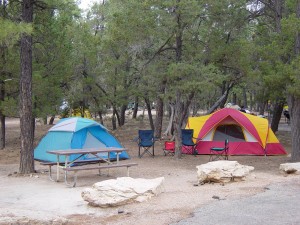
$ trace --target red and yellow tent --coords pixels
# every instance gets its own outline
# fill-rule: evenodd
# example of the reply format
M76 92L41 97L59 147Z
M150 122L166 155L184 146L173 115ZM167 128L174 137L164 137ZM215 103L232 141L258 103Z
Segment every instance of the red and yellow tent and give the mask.
M197 145L198 154L210 154L210 147L223 147L225 138L229 140L229 155L278 155L287 154L285 150L269 126L268 120L233 109L229 108L225 108L209 115L198 117L189 117L186 129L193 129L195 138L200 138L201 140Z

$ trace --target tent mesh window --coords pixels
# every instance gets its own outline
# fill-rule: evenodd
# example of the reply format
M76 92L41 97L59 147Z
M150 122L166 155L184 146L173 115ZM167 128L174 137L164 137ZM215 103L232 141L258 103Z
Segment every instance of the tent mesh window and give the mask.
M221 125L216 128L213 139L215 141L223 141L226 139L227 139L231 142L244 142L245 140L245 139L242 128L240 126L233 124L229 124L231 125Z

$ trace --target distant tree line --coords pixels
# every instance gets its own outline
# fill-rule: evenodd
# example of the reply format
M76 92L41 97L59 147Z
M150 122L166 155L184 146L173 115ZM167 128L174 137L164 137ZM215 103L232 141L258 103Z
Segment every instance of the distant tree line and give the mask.
M292 139L292 161L300 161L300 115L299 68L300 36L299 32L300 2L292 0L257 0L253 1L229 0L188 1L154 0L105 0L95 3L84 15L73 0L9 0L0 0L0 148L5 149L5 116L20 116L21 140L20 173L34 172L33 154L34 122L36 117L43 118L47 123L47 118L57 115L63 102L67 102L71 108L87 109L102 122L108 108L112 111L111 121L113 129L125 125L128 102L135 102L132 117L136 118L138 105L143 105L148 113L150 126L155 132L156 137L160 137L164 134L173 135L177 144L175 157L181 158L181 130L185 125L188 116L197 114L200 109L209 113L229 102L246 106L263 114L272 107L271 127L276 133L284 105L288 104L291 119ZM166 131L161 130L165 112L168 112L170 123ZM156 110L156 117L151 114L153 102Z

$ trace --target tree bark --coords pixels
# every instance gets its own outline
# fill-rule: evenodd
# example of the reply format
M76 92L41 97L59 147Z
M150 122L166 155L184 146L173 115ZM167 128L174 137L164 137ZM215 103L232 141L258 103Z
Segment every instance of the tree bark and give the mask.
M173 134L173 129L172 131L174 116L174 106L170 104L169 107L169 122L166 130L163 134L163 136L172 136Z
M245 87L243 90L243 103L244 107L248 108L246 107L248 107L247 94Z
M132 119L136 119L137 118L138 106L138 96L135 97L135 102L133 112Z
M0 149L4 149L5 147L5 116L1 108L0 111ZM2 102L4 101L5 93L5 85L4 80L0 80L0 102ZM1 54L3 54L1 58L3 57L3 64L1 62L2 60L0 62L0 69L0 73L1 77L4 77L4 70L3 66L1 66L1 64L4 65L5 62L4 57L4 52ZM0 46L0 52L2 48Z
M181 141L182 143L181 129L182 123L181 125L181 120L183 113L182 95L181 90L177 89L176 92L175 102L174 113L174 119L173 123L175 140L175 157L177 158L181 158L182 154L181 147L182 146ZM182 54L183 48L182 50L183 42L183 25L181 19L181 14L179 9L177 13L177 10L181 1L182 0L176 0L175 13L175 18L177 26L176 37L175 42L176 40L175 46L176 46L175 50L176 54L176 63L178 63L182 61ZM180 77L178 81L182 81Z
M225 103L228 97L229 91L233 86L233 84L230 84L223 94L214 104L208 111L207 114L212 114L210 113L214 112L224 101Z
M160 138L162 134L162 128L163 118L164 106L163 99L159 98L158 98L156 102L156 110L155 127L155 136L156 138Z
M20 87L20 125L21 133L20 137L21 141L20 162L19 173L26 174L35 172L34 168L33 145L33 129L32 100L32 39L31 35L26 34L22 34L21 40L20 59L21 64ZM33 20L33 8L34 0L23 0L22 5L22 21L26 23L31 23Z
M119 126L123 126L125 123L125 115L127 107L127 105L122 105L120 111L120 122Z
M235 92L233 92L232 95L232 102L235 106L237 103L237 96Z
M258 103L259 110L258 108L258 110L260 115L264 115L266 104L266 102L262 102Z
M249 96L250 100L250 110L253 111L253 94L251 91Z
M5 126L5 116L2 112L1 110L0 112L0 148L1 150L5 148L5 131L6 133Z
M150 102L148 98L146 96L145 98L145 102L148 114L149 121L151 129L154 130L154 124L151 109L152 111L152 107Z
M116 123L116 119L115 110L113 110L112 121L112 129L115 130L117 129Z
M121 122L119 114L115 106L113 106L113 115L112 119L113 117L112 123L113 121L113 128L114 130L117 129L116 123L116 119L117 120L120 127Z
M49 121L49 125L53 125L53 124L55 117L56 116L52 115Z
M6 73L5 69L6 61L6 54L7 46L4 44L0 46L0 80L0 102L2 102L4 101L5 93L5 79ZM0 149L4 149L6 140L5 139L5 116L3 113L2 109L0 109ZM2 18L6 18L7 16L6 10L7 2L6 0L2 0L4 1L0 1L0 17Z
M100 110L98 110L98 113L100 124L104 125L104 119L103 121L102 111Z
M290 117L291 128L292 142L292 147L291 160L294 162L299 162L300 160L300 147L299 149L300 143L300 97L296 95L292 94L288 94L288 102ZM300 33L297 33L295 43L295 52L296 56L300 56ZM296 12L297 18L300 18L300 1L298 1L296 8Z
M274 6L275 12L274 10L275 24L275 29L277 33L280 33L281 31L281 21L282 17L283 5L284 0L275 0L274 2Z
M164 80L163 80L160 86L159 92L156 103L156 111L155 128L155 137L160 138L162 134L162 125L163 119L164 105L163 98L159 95L163 95L165 93L166 83L168 81Z
M290 117L291 128L292 144L291 160L294 162L299 162L300 160L300 147L299 149L300 143L300 98L293 95L289 95L288 97L288 101Z
M273 111L273 115L271 124L271 128L274 133L276 133L278 131L278 127L282 114L284 103L281 101L279 101L275 103Z
M176 151L175 149L175 154L176 158L181 158L182 154L181 148L182 146L181 142L182 144L181 125L182 125L180 122L182 117L183 111L183 105L181 101L182 96L181 91L177 90L176 93L176 100L174 118L174 122L173 120L174 126L175 145Z

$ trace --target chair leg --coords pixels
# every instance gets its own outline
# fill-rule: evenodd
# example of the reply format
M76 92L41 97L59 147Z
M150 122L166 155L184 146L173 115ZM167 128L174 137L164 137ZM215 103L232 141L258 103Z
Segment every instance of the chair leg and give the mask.
M151 146L147 147L144 147L140 146L139 149L139 158L142 158L145 153L149 154L150 156L154 157L154 146L152 146L152 154L151 152L151 148L150 150ZM144 150L141 154L140 150L141 152L141 147L143 151Z
M193 154L194 156L198 155L198 152L196 148L196 144L193 148Z
M153 153L152 155L153 159L155 155L154 154L154 146L153 144L152 149Z
M226 160L230 159L228 158L228 154L229 153L225 152L225 160Z
M228 153L225 151L221 152L213 151L212 151L211 150L210 155L209 161L223 160L228 160Z

